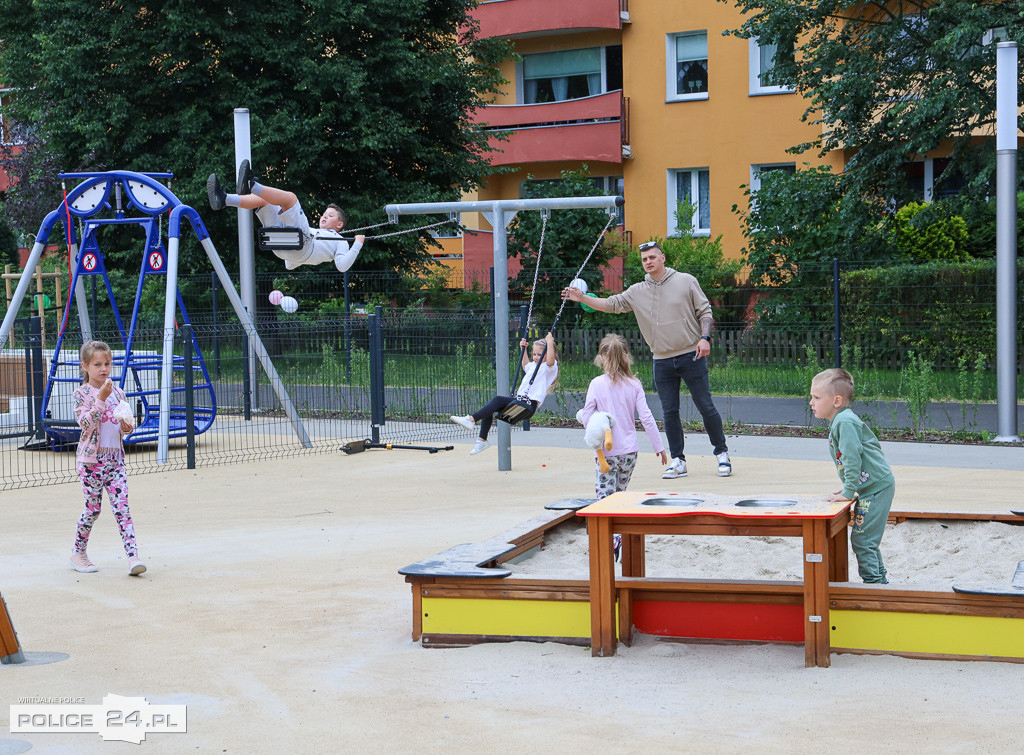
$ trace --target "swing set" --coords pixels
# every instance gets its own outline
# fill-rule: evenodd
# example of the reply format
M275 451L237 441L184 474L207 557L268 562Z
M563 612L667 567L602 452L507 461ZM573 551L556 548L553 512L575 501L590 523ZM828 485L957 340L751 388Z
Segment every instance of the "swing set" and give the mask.
M385 211L394 223L400 215L448 213L481 213L493 228L493 291L495 327L495 385L497 395L510 395L509 384L509 329L503 325L509 322L507 226L519 211L546 211L564 209L603 209L609 214L609 220L578 272L576 278L582 272L613 221L616 208L623 206L625 200L620 196L578 197L431 203L397 204L387 205ZM517 401L498 417L504 420L497 425L497 445L498 467L501 472L511 470L511 441L510 424L532 416L532 402L525 406ZM547 218L542 215L542 241L538 250L538 272ZM551 329L556 326L567 301L563 300ZM537 272L531 294L529 320L535 296ZM534 370L534 378L539 365Z

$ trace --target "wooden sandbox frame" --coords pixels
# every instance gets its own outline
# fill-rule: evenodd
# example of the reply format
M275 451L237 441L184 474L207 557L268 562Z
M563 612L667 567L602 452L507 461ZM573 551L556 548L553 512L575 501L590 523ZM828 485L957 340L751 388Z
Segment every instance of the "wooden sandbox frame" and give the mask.
M542 545L546 536L561 524L576 518L576 510L592 503L594 499L569 499L550 503L542 514L482 543L460 545L401 569L412 590L412 638L425 647L458 647L487 642L550 641L586 647L593 644L589 580L519 577L501 565ZM883 654L932 659L1024 662L1024 590L1008 586L1004 591L994 584L990 593L938 591L844 582L828 582L828 614L822 618L827 634L825 667L829 653ZM617 641L630 645L635 631L688 642L804 644L804 586L802 581L659 579L619 576L613 581ZM888 520L894 524L913 519L996 521L1024 526L1024 516L1012 514L976 514L893 511Z

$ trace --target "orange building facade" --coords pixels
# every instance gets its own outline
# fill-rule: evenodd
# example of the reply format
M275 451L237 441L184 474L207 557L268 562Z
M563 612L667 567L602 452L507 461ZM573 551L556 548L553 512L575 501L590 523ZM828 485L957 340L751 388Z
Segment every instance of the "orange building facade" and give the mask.
M608 194L622 194L626 199L622 221L634 244L649 238L678 235L677 202L684 199L696 208L685 232L721 238L726 258L739 258L744 243L739 216L731 208L747 206L746 186L756 189L761 170L794 169L798 162L822 163L816 156L793 157L786 148L815 138L815 127L801 121L807 102L791 90L763 85L760 74L774 62L775 49L722 33L743 23L737 10L716 0L695 0L685 3L657 0L495 0L480 3L475 12L481 35L509 39L520 59L504 61L502 69L508 82L503 95L474 116L489 128L508 132L507 141L492 140L491 163L512 172L491 176L483 189L467 198L484 200L518 198L523 180L558 178L562 170L586 167ZM492 264L487 221L466 217L467 224L484 232L478 235L467 234L462 246L465 272ZM837 153L825 160L841 168L843 156Z

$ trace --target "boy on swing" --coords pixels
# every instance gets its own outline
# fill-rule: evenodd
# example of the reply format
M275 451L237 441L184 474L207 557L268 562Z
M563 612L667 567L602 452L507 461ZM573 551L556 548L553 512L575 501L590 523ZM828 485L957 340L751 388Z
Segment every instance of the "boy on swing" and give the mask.
M237 194L228 194L221 186L216 174L211 174L207 182L207 189L210 205L213 210L221 210L228 206L253 210L264 227L286 227L299 229L305 242L300 250L273 250L274 255L285 261L286 269L291 270L301 265L316 265L332 260L339 272L345 272L353 266L365 240L365 235L356 235L351 246L340 234L347 217L338 205L330 203L319 219L319 230L314 233L295 194L289 191L263 185L255 180L248 160L243 160L240 166L237 181Z

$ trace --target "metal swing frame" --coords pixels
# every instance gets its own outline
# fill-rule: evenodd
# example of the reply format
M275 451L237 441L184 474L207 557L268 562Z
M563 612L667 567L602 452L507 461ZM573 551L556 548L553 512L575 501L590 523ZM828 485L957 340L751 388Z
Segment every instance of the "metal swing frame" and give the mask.
M481 213L493 228L494 304L494 318L499 327L495 327L496 395L509 395L509 333L504 324L509 321L507 228L519 211L570 209L604 209L611 215L624 204L623 196L604 196L600 197L576 197L433 203L393 204L385 206L385 212L396 221L399 215L450 213ZM498 470L506 471L511 469L511 432L508 423L499 422L497 426Z

